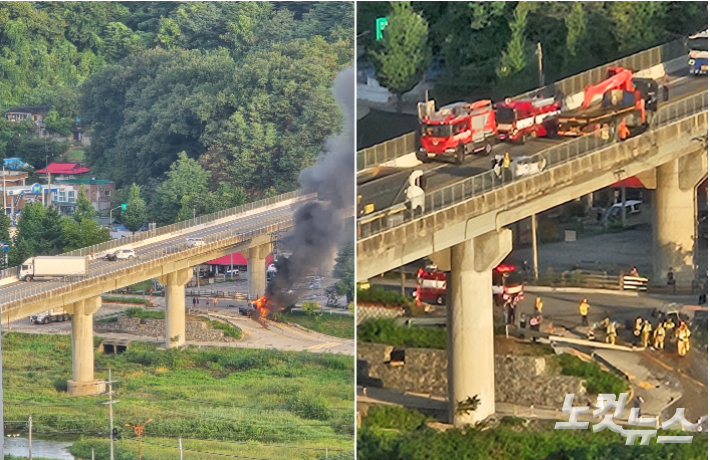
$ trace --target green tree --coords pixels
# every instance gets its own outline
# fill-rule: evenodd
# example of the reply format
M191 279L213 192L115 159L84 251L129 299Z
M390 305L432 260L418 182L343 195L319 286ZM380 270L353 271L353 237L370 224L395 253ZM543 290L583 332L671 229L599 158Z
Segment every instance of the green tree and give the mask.
M431 61L431 51L428 45L428 25L425 19L411 8L411 2L405 1L391 2L392 12L388 17L388 24L383 33L383 39L380 44L371 54L377 72L378 80L398 97L398 107L400 107L402 95L413 88L419 81L424 74Z
M502 53L501 65L498 71L499 77L506 77L520 73L525 68L527 63L526 56L526 46L525 31L529 9L527 2L519 2L515 9L513 19L509 24L512 36L505 51Z
M581 39L585 33L586 28L585 17L585 13L582 7L582 4L578 2L572 2L569 14L565 17L565 21L567 28L566 44L568 53L572 56L576 56L579 48L579 44Z
M206 197L203 204L203 209L204 213L211 213L223 210L242 205L246 202L247 195L243 188L234 186L226 182L220 182L219 187L213 192L209 192Z
M8 266L12 267L20 265L29 258L33 256L33 252L29 243L23 238L17 235L13 240L9 248L8 261Z
M145 223L147 219L146 207L146 203L140 196L140 187L134 183L131 187L129 192L126 210L122 212L121 216L122 222L127 229L132 232L138 231Z
M652 44L658 39L660 30L659 26L662 22L663 16L663 4L659 2L644 1L644 2L623 1L621 2L609 2L609 13L614 26L614 31L618 44L620 50L634 49L647 44Z
M98 223L94 220L85 218L80 223L72 219L65 218L62 222L63 248L65 252L102 243L111 239L109 229L107 228L100 228Z
M192 206L195 206L207 197L210 174L202 168L196 160L189 158L184 151L179 153L177 161L170 166L170 170L166 174L167 178L156 190L159 213L158 221L166 223L176 222L179 213L184 220L185 216L180 213L182 208L189 207L190 219L192 215ZM201 212L201 206L196 211Z
M176 221L183 221L192 219L196 213L196 209L193 203L192 198L188 195L186 195L181 198L180 203L180 209L176 217Z
M85 190L83 186L80 186L78 196L77 195L76 208L72 216L74 220L78 223L85 219L92 219L95 217L96 213L90 201L86 196Z
M319 306L317 302L311 301L304 301L301 306L301 309L309 316L314 316L318 310Z
M336 258L336 262L333 269L333 277L337 278L336 288L339 295L343 295L347 297L347 302L352 302L354 298L355 285L354 272L355 263L354 258L354 244L349 244L340 250Z
M11 219L8 215L4 213L0 213L0 241L9 244L10 242L10 235L9 230L11 226Z

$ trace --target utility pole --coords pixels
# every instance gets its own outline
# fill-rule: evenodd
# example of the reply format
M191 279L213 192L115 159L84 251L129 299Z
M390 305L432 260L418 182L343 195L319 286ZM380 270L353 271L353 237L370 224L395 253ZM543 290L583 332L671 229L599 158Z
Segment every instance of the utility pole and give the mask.
M179 438L179 459L182 460L183 460L183 451L182 440L183 439Z
M532 236L533 254L533 264L534 278L536 282L539 276L538 267L537 229L537 221L536 214L532 214L531 219Z
M92 447L92 460L95 460L94 450Z
M138 460L141 460L141 437L144 429L147 424L153 420L149 418L149 420L142 424L133 425L129 424L124 424L127 426L133 428L134 432L136 435L138 439Z
M110 445L110 460L114 460L114 435L113 412L113 404L120 401L114 401L112 397L113 394L112 389L112 384L114 383L112 380L112 373L111 368L109 368L108 381L108 391L109 401L101 403L109 405L109 423Z
M544 82L545 80L543 72L542 55L542 49L541 44L542 43L538 42L537 45L536 53L538 58L538 64L539 86L543 87L545 83Z
M32 460L32 416L30 416L28 420L29 428L29 454L28 456L29 460Z
M401 280L401 295L402 297L406 297L405 294L405 275L404 266L401 266L400 268Z
M622 185L621 190L621 222L622 228L626 227L627 216L626 211L626 187Z

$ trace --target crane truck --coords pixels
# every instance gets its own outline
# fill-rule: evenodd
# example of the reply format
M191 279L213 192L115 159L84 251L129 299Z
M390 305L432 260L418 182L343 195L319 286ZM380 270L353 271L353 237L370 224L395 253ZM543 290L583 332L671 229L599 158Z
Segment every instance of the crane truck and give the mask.
M601 132L602 137L612 136L623 121L633 134L644 131L648 124L647 113L655 111L657 107L658 84L652 79L644 78L634 78L631 70L618 67L610 67L607 71L607 78L598 84L589 86L585 89L583 102L579 108L562 112L557 116L558 124L557 135L565 137L578 137L596 132Z
M26 260L21 266L18 278L27 282L37 279L49 279L67 276L85 276L89 269L89 261L89 256L77 257L47 256L37 256Z

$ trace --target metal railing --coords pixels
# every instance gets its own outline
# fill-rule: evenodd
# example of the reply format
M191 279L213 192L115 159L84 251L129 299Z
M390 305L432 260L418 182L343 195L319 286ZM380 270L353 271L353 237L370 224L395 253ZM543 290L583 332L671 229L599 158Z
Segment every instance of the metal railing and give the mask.
M357 151L357 171L377 166L388 161L391 161L404 155L415 151L416 145L416 139L415 132L411 132L402 136L395 138L365 149Z
M115 239L102 243L60 254L57 256L88 256L92 253L97 254L119 247L126 246L160 236L185 230L191 227L207 224L232 216L237 215L263 207L294 199L308 199L313 198L317 195L298 190L295 191L231 208L158 228L141 232L125 238ZM0 273L0 279L10 276L17 276L19 272L19 267L8 267Z
M517 100L536 97L539 93L547 96L560 95L569 96L583 91L586 87L604 80L608 67L622 67L639 71L687 55L687 49L684 38L672 42L657 46L588 70L536 89L525 92L511 98ZM416 131L404 135L362 150L357 152L357 172L414 152L416 147Z
M194 248L185 243L180 243L168 246L145 254L141 254L138 258L89 270L84 277L66 277L58 279L61 283L84 282L109 274L117 273L150 262L166 259L173 258L177 255L191 251L196 254L209 251L214 248L209 246L230 238L236 239L229 244L236 244L248 241L258 236L275 233L292 226L292 219L285 219L277 223L271 224L256 230L246 231L239 229L231 229L204 237L205 245ZM45 293L51 295L54 290L58 293L70 289L74 286L53 282L35 285L9 293L4 293L0 299L0 305L5 305L12 302ZM3 307L3 312L7 311Z
M494 170L490 170L425 194L424 211L419 213L411 211L405 204L397 205L374 214L358 219L358 240L372 236L423 216L434 213L460 202L491 191L517 181L529 178L530 174L516 176L514 170L511 178L499 177ZM606 139L602 136L589 135L563 143L542 151L523 160L519 160L512 165L528 171L537 169L537 173L548 167L556 166L616 143L616 137L611 133ZM649 132L656 128L708 109L708 91L664 105L650 122Z

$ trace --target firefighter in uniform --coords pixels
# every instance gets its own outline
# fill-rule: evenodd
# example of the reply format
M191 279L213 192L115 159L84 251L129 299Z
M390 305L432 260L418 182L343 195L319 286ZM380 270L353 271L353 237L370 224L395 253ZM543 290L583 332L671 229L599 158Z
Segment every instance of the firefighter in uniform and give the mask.
M691 334L689 329L685 323L686 322L681 322L680 325L676 331L677 347L678 352L679 356L683 357L689 352L690 348L690 343L689 338Z
M637 344L640 345L641 337L641 330L643 326L643 321L642 317L637 317L635 320L634 325L634 329L633 333L636 338Z
M607 323L606 330L606 342L610 344L615 344L616 342L617 334L616 327L615 323L611 321L607 318L606 323Z
M642 343L643 348L647 348L649 344L650 335L652 331L652 326L649 321L644 321L643 326L641 331Z
M626 124L625 120L623 120L620 125L619 128L619 136L621 141L625 140L630 137L630 131Z
M653 348L659 350L664 350L664 345L666 333L663 322L659 322L653 334Z
M671 320L668 316L663 324L665 331L665 336L666 340L670 342L673 336L673 330L675 329L675 325L672 320Z
M586 298L583 298L579 306L579 310L581 317L581 325L584 326L588 326L588 321L587 317L589 310L589 305Z
M537 296L535 303L535 312L540 313L542 312L543 304L542 299L538 297Z
M503 177L504 182L508 182L508 181L512 180L512 173L510 168L511 164L511 159L510 155L508 151L506 151L501 161L501 166Z

